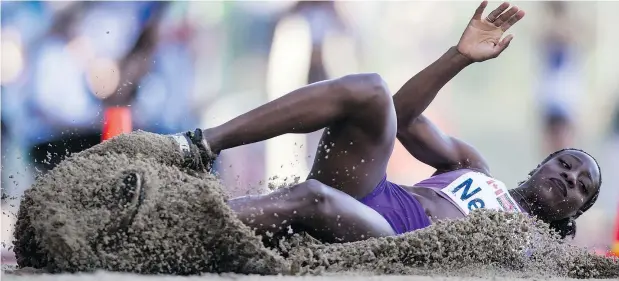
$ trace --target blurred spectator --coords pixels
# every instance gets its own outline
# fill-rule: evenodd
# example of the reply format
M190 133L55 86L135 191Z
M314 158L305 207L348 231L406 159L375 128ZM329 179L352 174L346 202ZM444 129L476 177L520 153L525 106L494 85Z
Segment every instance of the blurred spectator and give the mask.
M584 77L582 61L583 54L582 43L588 39L583 37L584 24L571 15L569 10L573 3L561 1L547 1L542 4L547 10L547 16L541 19L547 22L538 26L545 28L541 31L540 46L542 66L542 72L540 76L540 94L543 123L544 151L548 153L564 148L573 146L576 129L575 119L578 112L577 104L585 89L583 83Z
M342 32L346 32L346 26L341 16L336 9L334 1L299 1L284 15L287 16L296 14L302 16L307 22L309 27L311 43L311 52L307 80L307 84L310 84L331 78L326 68L323 53L326 38L330 32L337 31ZM318 131L306 135L306 144L305 149L308 156L307 161L308 168L312 165L316 148L319 143L323 130Z
M21 105L21 112L8 112L13 116L8 116L15 133L22 145L28 149L36 168L43 170L49 169L52 162L56 159L55 155L63 155L68 148L62 145L54 146L55 141L67 135L70 143L75 141L75 131L62 131L74 125L82 126L91 122L92 111L96 112L96 103L83 91L84 85L80 75L79 63L69 48L65 48L77 31L76 25L84 11L91 3L68 3L67 5L36 2L38 6L28 5L16 7L16 14L28 14L27 10L36 11L45 15L41 20L50 19L49 23L39 25L48 28L41 31L36 38L31 38L28 44L23 45L22 53L26 62L24 75L17 85L6 86L12 100ZM18 32L16 36L29 35L29 28L21 27L17 18L10 26L16 26Z
M615 231L613 239L611 242L615 243L619 243L619 188L617 188L617 184L619 184L619 174L612 172L605 174L604 182L606 190L601 194L605 195L601 200L608 211L607 214L610 219L614 219L614 231ZM619 166L619 89L615 91L616 95L615 96L616 100L612 118L611 121L609 149L606 150L608 154L607 156L606 169L611 171ZM617 248L617 255L619 258L619 248ZM615 239L618 241L613 241Z
M611 123L611 133L614 138L619 138L619 95L617 95L617 101L615 102L616 104L614 108ZM619 91L617 92L618 94L619 92Z
M118 61L119 81L115 86L110 94L103 97L103 101L106 106L126 106L131 104L135 97L140 80L150 71L154 63L153 56L159 42L159 26L167 6L170 2L154 2L146 5L141 12L147 15L142 17L140 30L141 30L130 50Z
M326 37L329 32L334 30L343 31L346 27L341 17L336 10L334 1L298 1L296 5L292 7L289 13L302 15L308 23L310 29L311 41L311 54L308 75L308 84L309 84L329 79L324 60L323 55L324 42Z
M195 126L196 117L187 115L186 109L190 103L189 96L192 89L191 57L183 40L170 40L159 49L159 23L164 19L169 2L23 2L26 4L3 4L3 17L6 8L12 12L3 19L3 26L14 34L24 56L25 65L21 76L4 89L2 117L15 128L16 141L27 151L36 169L43 172L52 168L68 154L80 151L101 142L101 111L104 107L118 105L131 106L137 96L141 96L133 109L137 127L160 133L173 132ZM41 23L32 24L31 19L41 18ZM146 82L143 90L139 84L144 77ZM151 90L148 98L144 98L144 90ZM167 39L175 39L180 36L163 36Z
M0 120L1 125L0 132L0 158L1 164L0 164L4 171L4 168L6 164L6 150L8 142L7 141L6 126L4 121ZM7 195L5 189L8 185L4 175L2 175L0 179L1 180L1 184L0 189L1 192L0 197L3 204L5 200L4 200Z
M195 127L197 118L191 110L191 96L194 81L193 64L194 55L190 52L189 45L192 35L190 23L181 19L187 11L187 5L181 3L175 6L170 2L155 2L147 7L149 15L138 38L133 47L123 58L120 62L121 81L116 92L104 101L106 106L132 106L134 128L157 133L171 133Z
M34 51L34 73L32 78L35 86L32 90L33 98L29 101L32 114L38 117L38 128L32 132L33 144L30 149L30 154L36 168L43 173L57 165L66 155L86 149L100 142L101 99L113 93L118 81L118 67L114 61L130 48L129 43L130 38L135 35L130 32L119 30L121 26L131 30L136 30L136 20L131 20L139 10L138 5L123 5L123 10L119 11L119 5L104 3L79 3L73 4L57 14L49 32L41 39L39 48ZM56 68L59 71L49 71Z

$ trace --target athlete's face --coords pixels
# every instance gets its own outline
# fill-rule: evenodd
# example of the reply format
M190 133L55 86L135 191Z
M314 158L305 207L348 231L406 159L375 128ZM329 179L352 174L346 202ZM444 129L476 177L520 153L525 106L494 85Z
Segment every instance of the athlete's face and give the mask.
M574 150L566 150L557 154L535 170L527 182L528 190L526 198L533 207L532 213L550 220L557 220L566 218L574 215L596 194L600 187L600 171L594 159L585 153Z

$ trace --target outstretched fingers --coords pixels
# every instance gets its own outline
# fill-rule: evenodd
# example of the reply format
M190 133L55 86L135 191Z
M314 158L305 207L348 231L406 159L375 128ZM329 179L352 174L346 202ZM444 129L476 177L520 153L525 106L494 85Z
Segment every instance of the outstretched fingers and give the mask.
M488 1L482 1L482 2L476 10L473 16L473 19L480 20L481 20L481 17L488 3Z
M493 11L486 17L486 21L491 22L491 23L495 22L500 15L508 8L509 8L510 4L507 2L505 2L503 3Z
M525 12L523 10L519 10L511 17L501 25L500 24L500 28L504 31L507 31L509 28L515 24L525 16Z
M502 24L506 22L516 14L519 10L520 9L516 6L513 6L505 12L503 13L499 16L497 18L494 22L492 22L496 27L500 27Z
M517 6L512 6L509 10L505 11L510 4L507 3L503 3L500 7L494 10L486 19L488 22L492 23L495 27L500 28L504 31L508 30L512 26L525 16L525 12L519 9ZM496 12L500 13L498 15L492 14ZM507 8L502 6L507 4Z

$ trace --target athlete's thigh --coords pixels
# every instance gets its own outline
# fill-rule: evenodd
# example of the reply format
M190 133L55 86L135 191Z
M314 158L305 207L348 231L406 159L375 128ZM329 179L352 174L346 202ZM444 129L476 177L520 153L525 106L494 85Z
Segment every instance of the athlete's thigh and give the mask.
M317 182L310 188L312 192L320 194L321 203L317 203L315 214L306 218L308 221L302 224L302 230L306 231L323 242L350 242L362 240L374 237L382 237L395 235L395 231L384 217L373 209L364 204L347 194L341 191L325 185Z
M324 131L316 153L312 169L308 178L317 180L342 191L357 199L361 198L372 192L385 175L388 162L392 152L396 137L396 114L390 98L384 102L378 101L373 109L364 111L365 115L339 122L328 127Z

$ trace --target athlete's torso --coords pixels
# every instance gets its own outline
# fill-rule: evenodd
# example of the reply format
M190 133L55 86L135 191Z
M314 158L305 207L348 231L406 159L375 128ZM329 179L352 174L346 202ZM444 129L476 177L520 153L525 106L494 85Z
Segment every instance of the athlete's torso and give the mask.
M507 211L521 211L518 206L508 193L507 189L503 183L478 172L470 170L463 169L437 175L420 182L411 187L407 186L401 186L406 189L421 203L427 214L433 221L445 219L453 219L463 217L474 209L479 208L493 209Z

